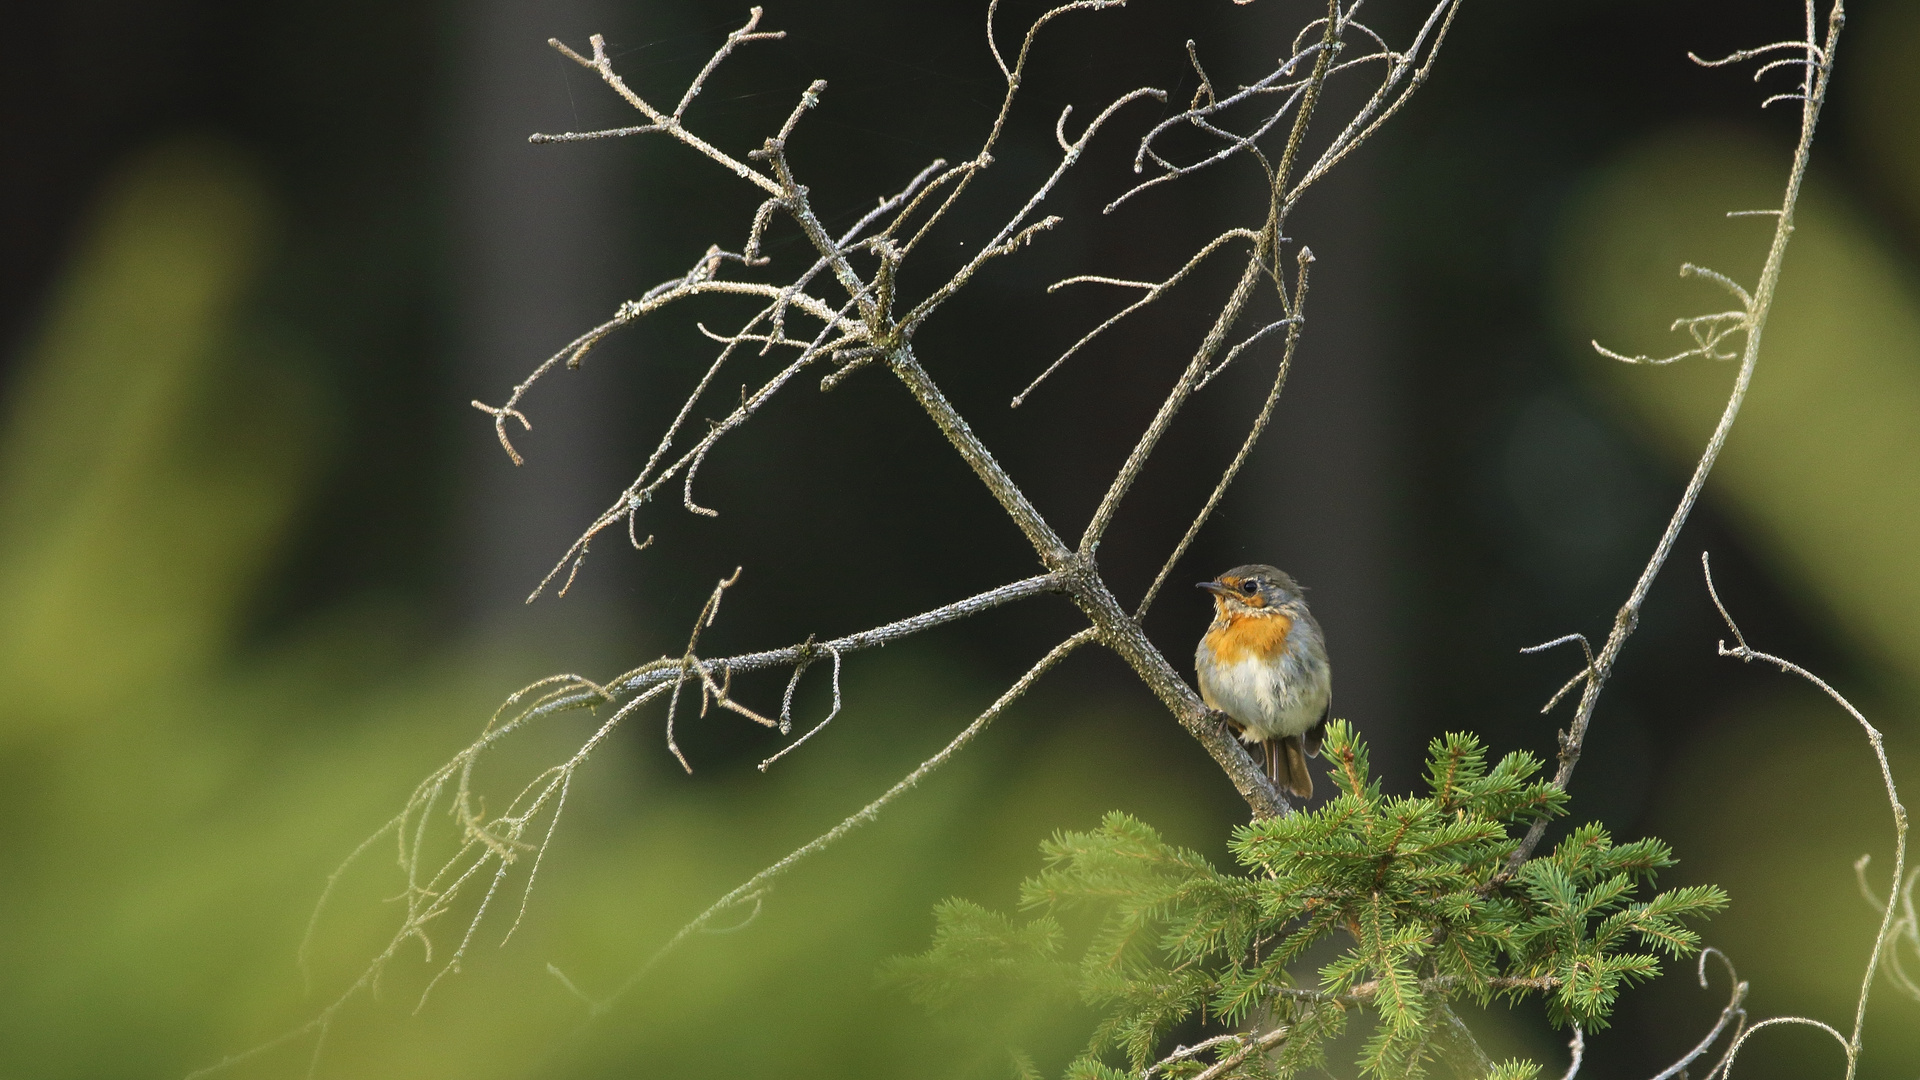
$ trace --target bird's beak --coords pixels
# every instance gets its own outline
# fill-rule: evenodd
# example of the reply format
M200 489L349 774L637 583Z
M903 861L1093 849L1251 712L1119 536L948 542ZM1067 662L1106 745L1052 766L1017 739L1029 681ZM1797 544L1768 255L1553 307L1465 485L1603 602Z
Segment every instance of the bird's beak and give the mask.
M1218 595L1228 595L1235 591L1216 581L1205 581L1196 583L1196 587Z

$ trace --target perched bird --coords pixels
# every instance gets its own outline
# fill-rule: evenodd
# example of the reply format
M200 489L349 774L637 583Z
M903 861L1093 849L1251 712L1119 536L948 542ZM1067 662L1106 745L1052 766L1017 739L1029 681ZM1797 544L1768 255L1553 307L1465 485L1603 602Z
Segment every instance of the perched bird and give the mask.
M1308 609L1300 587L1285 573L1269 565L1251 564L1232 569L1196 587L1212 592L1217 613L1197 648L1196 665L1200 693L1207 706L1225 713L1244 743L1262 746L1267 774L1281 788L1302 799L1311 797L1313 786L1305 758L1318 755L1331 701L1330 669L1322 630Z

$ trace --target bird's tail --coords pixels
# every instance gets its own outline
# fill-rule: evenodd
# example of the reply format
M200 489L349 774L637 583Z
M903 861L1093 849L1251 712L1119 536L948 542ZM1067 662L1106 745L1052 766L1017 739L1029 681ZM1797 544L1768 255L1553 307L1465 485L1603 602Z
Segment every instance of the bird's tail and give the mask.
M1269 739L1264 742L1266 772L1275 785L1301 800L1311 799L1313 791L1313 781L1307 765L1305 753L1299 736Z

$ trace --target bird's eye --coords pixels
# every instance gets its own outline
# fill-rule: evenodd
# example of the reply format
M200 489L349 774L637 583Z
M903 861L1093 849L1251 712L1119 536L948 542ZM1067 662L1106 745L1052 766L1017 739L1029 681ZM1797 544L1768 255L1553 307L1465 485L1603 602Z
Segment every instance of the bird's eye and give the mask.
M1259 583L1251 579L1241 582L1241 588L1248 596L1258 595L1260 588Z

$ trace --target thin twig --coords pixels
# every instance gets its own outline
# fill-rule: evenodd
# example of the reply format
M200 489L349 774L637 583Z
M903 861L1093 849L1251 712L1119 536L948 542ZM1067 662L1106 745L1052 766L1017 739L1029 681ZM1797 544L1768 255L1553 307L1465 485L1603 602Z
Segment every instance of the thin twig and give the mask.
M1577 1023L1572 1025L1573 1033L1569 1041L1570 1059L1568 1068L1564 1074L1562 1080L1574 1080L1583 1064L1585 1045L1583 1028Z
M1006 709L1026 693L1051 668L1094 637L1092 630L1083 630L1054 647L941 750L914 769L877 798L824 833L753 876L749 880L719 899L674 934L648 961L607 998L596 1003L592 1013L597 1016L606 1012L691 934L703 930L714 918L751 896L762 893L772 881L858 827L873 820L881 810L948 761L989 726Z
M1708 956L1717 956L1726 968L1730 983L1730 998L1713 1027L1691 1051L1665 1070L1649 1080L1667 1080L1682 1073L1696 1060L1706 1053L1731 1024L1734 1028L1736 1040L1744 1027L1746 1016L1744 1004L1750 984L1740 979L1730 959L1718 948L1708 946L1700 951L1697 966L1697 977L1702 990L1709 987L1706 971ZM1720 1069L1717 1064L1704 1080L1710 1080Z
M832 705L826 717L796 740L759 764L759 771L764 772L775 762L810 739L829 724L841 711L842 703L840 677L841 671L841 655L829 645L822 647L832 655L833 661L832 692ZM796 667L795 682L802 668ZM785 715L783 711L783 731L785 722Z
M1017 408L1050 376L1078 351L1128 315L1157 301L1171 289L1186 279L1207 258L1235 239L1247 239L1258 243L1259 235L1247 229L1234 229L1214 238L1170 277L1158 283L1143 283L1091 276L1068 278L1049 287L1047 292L1053 292L1064 285L1088 281L1127 286L1144 287L1146 291L1142 297L1101 323L1078 340L1049 365L1046 369L1012 399L1011 407Z
M1077 547L1083 557L1092 559L1122 500L1137 479L1145 463L1202 377L1250 300L1263 269L1277 257L1281 226L1290 207L1283 199L1293 165L1317 107L1339 27L1339 0L1329 0L1329 14L1322 42L1286 144L1271 181L1268 212L1262 236L1227 301L1179 379L1136 444L1095 511Z
M1900 801L1881 733L1849 701L1827 682L1795 663L1751 648L1719 596L1713 582L1708 555L1702 552L1702 568L1709 596L1737 642L1731 649L1722 640L1718 645L1718 654L1748 662L1757 660L1774 665L1784 673L1796 675L1817 687L1855 719L1865 733L1878 763L1894 820L1896 841L1891 890L1898 890L1905 879L1906 849L1909 824L1907 812ZM1847 1080L1853 1079L1860 1051L1864 1017L1872 985L1895 924L1895 907L1890 901L1885 907L1859 993L1851 1038L1842 1040L1848 1052Z
M1563 644L1578 642L1582 647L1586 660L1586 666L1567 681L1549 700L1540 711L1543 715L1551 712L1561 699L1583 680L1590 680L1594 674L1594 657L1590 643L1583 634L1570 633L1541 644L1520 649L1520 654L1527 655L1539 653Z
M1165 561L1135 610L1134 619L1140 621L1208 519L1223 499L1228 489L1249 457L1271 419L1285 385L1304 326L1304 305L1308 284L1308 271L1314 259L1311 249L1303 247L1297 259L1298 269L1289 318L1283 321L1288 329L1283 352L1273 383L1259 413L1250 427L1240 449L1218 481L1208 499Z

